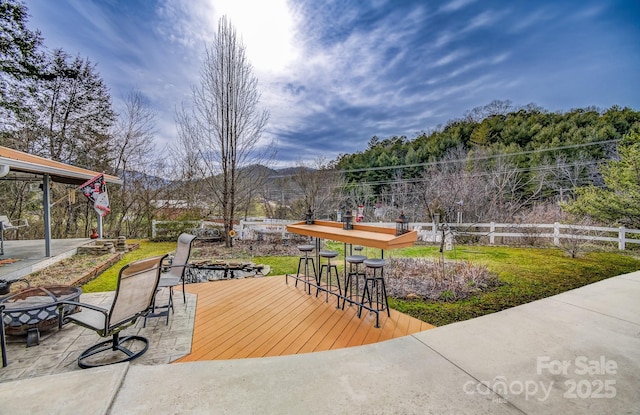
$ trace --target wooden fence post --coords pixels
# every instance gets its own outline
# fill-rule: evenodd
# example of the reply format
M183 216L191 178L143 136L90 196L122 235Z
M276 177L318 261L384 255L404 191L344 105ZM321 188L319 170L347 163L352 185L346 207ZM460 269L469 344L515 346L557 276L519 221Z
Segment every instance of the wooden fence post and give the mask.
M626 233L625 228L624 226L620 226L619 229L619 237L618 235L619 240L618 244L619 246L619 250L625 250L626 248L625 239L626 241Z
M560 244L560 224L557 222L555 222L554 225L554 233L553 231L554 239L554 244L555 246L559 246Z
M495 241L495 234L494 236L495 230L495 222L491 222L490 225L490 245L494 245Z

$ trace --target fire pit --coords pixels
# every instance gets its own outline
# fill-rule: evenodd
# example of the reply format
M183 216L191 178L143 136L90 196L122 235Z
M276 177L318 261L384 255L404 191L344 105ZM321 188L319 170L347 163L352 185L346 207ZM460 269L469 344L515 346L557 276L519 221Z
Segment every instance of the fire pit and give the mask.
M6 334L15 336L27 334L27 348L39 343L40 331L50 330L58 326L58 301L66 300L78 302L82 289L65 285L43 285L45 286L27 288L5 297L0 298L0 302L6 305L3 318ZM79 311L78 307L71 305L64 305L64 315Z

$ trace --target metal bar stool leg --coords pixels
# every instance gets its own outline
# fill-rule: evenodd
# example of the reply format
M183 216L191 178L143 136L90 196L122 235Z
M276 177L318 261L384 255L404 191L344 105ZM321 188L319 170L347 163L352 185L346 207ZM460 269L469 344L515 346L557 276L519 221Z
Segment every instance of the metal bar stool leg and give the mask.
M315 265L313 257L309 257L305 262L305 280L307 287L308 295L312 294L311 293L311 284L312 276L310 270L313 270L313 275L314 273L313 279L314 283L316 281L315 272ZM309 267L309 263L311 263L311 268Z
M362 295L358 312L358 318L360 318L362 312L363 306L365 303L365 299L369 299L368 300L369 307L372 307L372 303L371 292L369 289L369 283L373 281L373 280L367 277L366 276L364 283L364 285Z
M4 327L4 318L3 314L5 306L4 304L0 306L0 343L2 359L2 367L6 367L8 363L7 358L6 349L6 345Z
M325 268L327 268L327 266L326 264L322 264L320 267L320 271L316 279L316 286L317 290L316 292L316 296L317 298L320 290L321 280Z
M329 273L331 273L331 269L333 269L334 270L336 282L338 289L337 303L336 308L340 308L340 297L343 293L342 290L339 276L338 272L337 267L335 264L331 264L329 269ZM330 288L332 289L333 286L330 282Z
M310 261L313 265L313 272L315 276L315 264L313 258L309 256L309 252L311 252L315 249L314 245L299 245L298 249L305 254L299 258L298 269L297 268L296 281L295 285L297 288L298 280L302 279L303 283L305 284L305 288L309 295L311 292L311 274L309 266ZM303 272L301 275L301 269Z
M300 257L299 259L299 263L297 268L297 272L296 274L299 278L300 274L300 270L302 266L303 262L305 262L305 258L304 257ZM298 282L298 278L297 280L296 278L295 287L297 287Z

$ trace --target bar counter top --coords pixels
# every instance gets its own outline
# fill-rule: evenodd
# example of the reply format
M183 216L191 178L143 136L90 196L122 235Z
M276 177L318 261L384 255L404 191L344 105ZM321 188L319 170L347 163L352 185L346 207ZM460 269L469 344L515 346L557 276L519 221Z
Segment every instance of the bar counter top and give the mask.
M355 245L359 245L386 250L413 246L417 240L417 231L413 230L396 237L396 229L369 225L354 224L352 230L344 230L342 222L315 220L313 224L309 225L304 221L298 222L286 226L288 232L302 235L343 242Z

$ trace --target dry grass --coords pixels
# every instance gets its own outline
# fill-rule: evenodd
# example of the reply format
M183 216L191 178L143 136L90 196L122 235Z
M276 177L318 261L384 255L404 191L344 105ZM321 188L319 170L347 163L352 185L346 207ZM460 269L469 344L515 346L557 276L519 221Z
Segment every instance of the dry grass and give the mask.
M245 259L257 256L259 257L274 256L298 256L299 252L295 241L288 241L284 244L281 238L272 238L261 241L250 241L234 240L234 247L228 248L221 242L212 242L196 241L193 246L191 257L193 259L205 258L228 259Z
M390 296L403 299L422 299L452 301L467 298L472 295L495 288L499 283L497 276L489 271L486 265L476 264L466 261L444 261L436 259L416 258L391 258L385 269L385 276L387 291Z
M38 286L48 284L60 284L69 285L75 282L79 278L99 266L108 262L113 258L115 254L95 255L84 254L80 255L75 255L67 259L65 259L42 270L31 274L25 277L29 282L31 286ZM16 284L15 289L20 289L25 287Z

